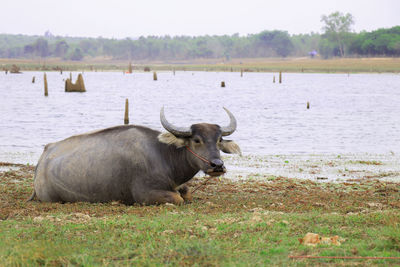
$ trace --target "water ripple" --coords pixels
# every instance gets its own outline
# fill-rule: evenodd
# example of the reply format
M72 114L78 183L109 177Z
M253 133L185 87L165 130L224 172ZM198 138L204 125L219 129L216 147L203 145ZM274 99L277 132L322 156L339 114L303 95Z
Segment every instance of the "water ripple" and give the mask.
M399 75L383 74L301 74L284 74L283 84L272 83L273 73L245 73L243 78L239 73L222 72L218 73L206 72L176 72L175 76L170 72L158 72L158 81L152 81L152 73L135 73L131 75L110 72L84 73L87 93L64 93L64 80L69 74L60 75L56 72L47 73L49 88L49 97L43 97L43 74L39 72L26 72L20 75L0 74L0 142L3 153L20 150L34 153L38 158L44 145L80 133L123 123L125 97L130 99L130 122L162 130L159 120L159 110L164 105L167 117L172 123L183 126L199 122L226 124L228 119L221 107L228 107L238 119L238 130L232 136L241 146L244 153L260 154L321 153L355 153L359 152L376 153L400 152L400 79ZM225 81L226 87L220 88L220 81ZM32 76L36 76L36 84L31 83ZM306 104L309 100L311 108L307 111ZM78 73L73 73L74 79Z

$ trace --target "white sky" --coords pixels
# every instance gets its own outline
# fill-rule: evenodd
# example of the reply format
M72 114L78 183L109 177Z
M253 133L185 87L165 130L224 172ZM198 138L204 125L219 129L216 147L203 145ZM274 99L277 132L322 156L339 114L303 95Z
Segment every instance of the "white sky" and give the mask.
M218 35L238 33L244 35L251 33L257 33L263 30L286 30L291 34L317 32L321 32L322 24L320 20L322 14L327 15L335 11L348 12L354 16L355 20L354 30L358 32L362 30L374 30L379 28L400 25L400 0L339 0L335 1L323 0L277 0L271 1L263 0L158 0L42 0L0 0L0 33L5 33L35 35L43 35L45 31L50 30L54 35L94 37L98 36L119 38L155 35L188 35L192 36L203 35Z

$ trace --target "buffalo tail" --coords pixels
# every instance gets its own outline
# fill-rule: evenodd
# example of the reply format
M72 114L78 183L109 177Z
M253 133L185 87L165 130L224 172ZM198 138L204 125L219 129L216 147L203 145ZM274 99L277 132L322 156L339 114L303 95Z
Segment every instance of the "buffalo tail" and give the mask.
M30 198L26 200L26 202L33 201L36 195L36 192L34 188L32 195L29 197Z

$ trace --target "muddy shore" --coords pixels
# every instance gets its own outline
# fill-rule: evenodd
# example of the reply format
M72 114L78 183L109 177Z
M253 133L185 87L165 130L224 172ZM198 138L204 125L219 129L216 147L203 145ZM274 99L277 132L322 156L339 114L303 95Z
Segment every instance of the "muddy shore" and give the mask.
M322 158L318 156L265 156L225 157L226 164L232 168L226 176L209 180L206 184L198 189L194 195L194 201L199 202L230 203L226 208L231 209L246 207L251 208L261 207L276 211L289 212L297 212L308 211L315 208L325 212L338 212L343 213L400 208L400 168L398 159L396 155L377 156L368 158L337 155ZM84 203L66 204L31 202L25 202L32 192L34 170L34 166L1 162L0 167L0 208L1 220L18 217L35 216L51 211L95 213L99 216L124 210L126 206L118 203L102 204L95 204L97 212L92 211L92 204ZM192 189L205 182L205 176L198 176L188 183ZM142 212L142 208L135 211Z
M400 182L400 155L396 153L393 152L385 154L371 154L367 153L347 154L303 154L281 155L246 155L242 157L232 156L228 156L224 157L229 172L226 177L234 180L249 179L261 180L272 176L276 176L301 179L306 179L311 181L328 182L352 182L356 181L361 182L376 179L384 181Z

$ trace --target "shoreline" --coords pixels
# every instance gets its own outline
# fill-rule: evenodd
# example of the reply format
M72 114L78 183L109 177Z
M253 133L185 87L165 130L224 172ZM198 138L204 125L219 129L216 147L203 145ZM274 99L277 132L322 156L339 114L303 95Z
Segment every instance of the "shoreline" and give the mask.
M276 154L264 155L246 154L242 156L230 155L224 155L222 156L228 171L223 177L232 181L241 181L245 180L256 181L260 181L273 179L277 177L287 177L292 179L307 180L315 182L331 182L336 183L361 182L375 179L388 182L400 182L400 154L392 152L383 154L362 153L326 154ZM0 171L7 171L10 167L31 166L35 166L38 160L34 161L35 155L30 155L32 160L27 160L12 158L0 158ZM195 176L200 177L206 176L200 172ZM20 157L25 154L19 154Z
M301 58L242 58L232 59L228 61L220 58L206 59L182 60L161 60L157 61L131 60L116 60L109 58L91 58L80 61L65 61L57 58L41 59L8 59L0 58L0 68L4 71L10 68L14 64L21 68L21 71L95 71L127 71L131 61L133 63L133 72L144 71L144 67L149 67L151 71L202 71L251 72L280 72L278 71L293 73L400 73L400 58L335 58L331 59L309 58L303 57Z

